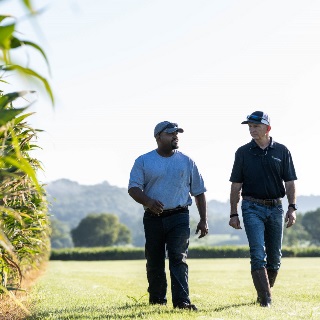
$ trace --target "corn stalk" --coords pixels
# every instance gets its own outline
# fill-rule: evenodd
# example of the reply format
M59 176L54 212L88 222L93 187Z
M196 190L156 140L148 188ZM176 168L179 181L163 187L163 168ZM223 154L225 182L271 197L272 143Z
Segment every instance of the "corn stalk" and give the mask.
M36 267L43 261L48 259L50 247L49 235L50 231L47 210L47 203L44 189L37 179L36 172L42 169L40 162L30 156L30 151L37 147L36 140L38 131L29 126L26 120L33 113L25 113L30 104L22 108L16 108L15 103L26 95L33 92L28 91L5 93L0 87L0 294L6 294L10 291L20 290L22 276L29 270ZM27 48L40 52L47 63L47 58L41 47L34 43L18 37L16 28L17 20L12 15L0 15L0 83L5 84L4 76L8 73L14 73L19 77L23 76L28 79L37 79L44 87L53 104L54 100L49 82L37 72L12 60L11 55L12 50L19 50ZM20 1L28 9L30 14L38 14L32 7L31 1Z

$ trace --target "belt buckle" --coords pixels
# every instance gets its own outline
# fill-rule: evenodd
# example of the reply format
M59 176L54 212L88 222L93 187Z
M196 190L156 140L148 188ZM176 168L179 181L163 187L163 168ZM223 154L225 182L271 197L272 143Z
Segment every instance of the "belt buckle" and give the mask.
M276 199L266 199L265 201L265 205L270 206L275 206L276 204Z

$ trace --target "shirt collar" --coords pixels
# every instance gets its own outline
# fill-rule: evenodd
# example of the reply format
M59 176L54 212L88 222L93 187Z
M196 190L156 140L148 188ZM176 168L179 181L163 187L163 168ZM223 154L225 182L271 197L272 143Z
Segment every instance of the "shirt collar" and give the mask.
M275 143L273 139L272 138L271 136L270 138L270 142L267 148L273 148L275 147ZM253 138L251 141L251 148L260 148L257 144Z

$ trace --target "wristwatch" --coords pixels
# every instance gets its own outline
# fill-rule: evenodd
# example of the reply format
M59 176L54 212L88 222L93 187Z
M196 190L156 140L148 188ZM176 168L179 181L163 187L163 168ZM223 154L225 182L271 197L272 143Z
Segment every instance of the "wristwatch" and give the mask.
M299 207L295 204L289 204L288 207L289 209L291 207L292 208L296 211L298 208Z

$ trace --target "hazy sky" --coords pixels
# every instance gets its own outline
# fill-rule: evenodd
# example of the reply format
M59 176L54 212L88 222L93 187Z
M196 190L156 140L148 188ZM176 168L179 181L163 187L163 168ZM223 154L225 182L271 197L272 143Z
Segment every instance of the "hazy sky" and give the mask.
M52 72L50 80L57 100L54 110L41 93L32 110L37 112L30 120L32 125L46 131L39 135L38 143L44 148L35 154L43 162L45 173L39 176L44 183L65 177L86 185L105 181L120 187L127 187L129 174L135 158L157 147L152 133L155 125L162 120L177 122L185 131L180 137L180 149L196 161L206 183L208 199L226 201L229 197L230 184L229 179L236 149L251 140L247 126L239 124L253 111L263 110L271 116L271 137L288 147L292 154L298 178L297 185L298 195L320 195L318 165L320 86L320 1L208 0L76 0L46 1L49 6L33 26L26 18L17 27L27 38L35 41L44 47L50 61ZM47 72L41 58L29 49L30 66L47 76ZM11 0L0 6L12 14L21 17L20 2ZM43 6L44 1L35 1L35 7ZM38 25L42 30L35 33Z

